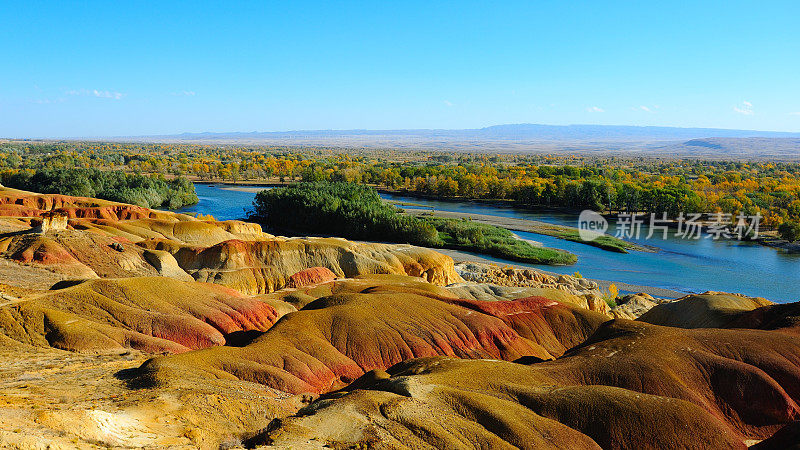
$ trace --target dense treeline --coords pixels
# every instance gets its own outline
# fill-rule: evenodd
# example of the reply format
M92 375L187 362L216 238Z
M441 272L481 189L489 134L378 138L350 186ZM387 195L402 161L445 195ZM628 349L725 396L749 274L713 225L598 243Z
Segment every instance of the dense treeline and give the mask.
M34 192L99 198L114 201L133 204L150 208L163 207L174 209L199 202L192 183L185 178L176 178L168 181L164 177L129 174L118 171L104 171L96 169L45 169L36 171L27 170L15 171L6 171L0 174L3 185L10 187Z
M348 183L302 183L285 188L265 190L258 193L254 201L255 218L271 228L276 229L325 234L361 240L403 242L426 246L435 246L439 244L438 233L432 225L398 213L396 209L382 201L375 190L370 187Z
M470 221L434 218L424 219L403 215L400 210L383 202L374 188L347 182L307 182L259 192L254 201L254 219L275 230L330 235L361 240L406 243L430 247L450 248L477 252L519 261L543 264L573 264L577 258L569 253L554 249L534 247L527 242L517 239L507 230L489 225L474 223Z
M709 161L682 159L553 155L502 155L382 150L347 150L324 148L306 148L191 145L185 144L135 144L80 142L46 143L13 142L0 145L0 168L23 169L89 167L120 169L128 172L187 176L204 180L249 181L338 181L368 184L418 195L475 199L501 199L532 207L540 206L634 212L666 212L670 215L695 212L762 215L762 229L776 229L783 224L800 224L800 164L788 162L749 161Z

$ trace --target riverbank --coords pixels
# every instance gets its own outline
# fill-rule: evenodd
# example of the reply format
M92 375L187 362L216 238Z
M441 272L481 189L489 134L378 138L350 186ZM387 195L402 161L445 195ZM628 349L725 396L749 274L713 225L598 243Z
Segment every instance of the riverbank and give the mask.
M219 188L224 190L240 192L257 193L266 188L278 187L276 186L272 186L262 185L250 187L244 186L232 186L224 185Z
M513 231L522 231L545 235L592 246L606 250L626 254L629 250L649 252L656 252L658 248L643 246L606 235L592 241L586 241L580 238L577 228L537 221L476 214L471 214L431 210L433 209L417 210L409 209L404 212L409 215L420 217L432 217L462 219L469 219L475 222L503 228ZM284 186L286 184L265 184L256 186L221 185L220 189L240 192L257 193L265 188ZM398 206L424 206L406 202L390 202Z
M796 301L800 296L800 256L749 242L705 239L691 240L670 238L665 240L635 241L641 245L658 245L658 253L634 251L624 254L607 251L594 247L549 236L520 231L514 231L520 238L538 241L545 246L565 249L578 256L578 262L573 266L533 266L542 270L569 275L579 271L586 279L611 280L620 287L622 281L634 286L653 286L682 293L703 292L707 290L742 293L747 295L764 297L777 302ZM215 183L196 183L200 203L179 212L194 214L210 214L222 220L244 218L252 207L255 193L264 183L241 186ZM494 207L474 202L440 202L383 195L384 199L398 202L413 203L404 209L423 208L539 221L573 227L576 219L573 215L540 211L532 212L504 207ZM486 257L500 265L513 263L493 257ZM241 192L230 188L249 188L250 192ZM635 287L625 290L636 291Z
M605 240L587 242L580 239L577 235L577 230L572 227L566 227L563 231L556 226L542 222L543 226L536 226L535 230L528 227L514 228L513 222L504 227L514 231L526 231L555 237L623 253L631 250L649 252L657 252L659 248L632 243L628 241L617 240L624 243L620 246L609 240ZM191 182L208 185L218 185L224 190L252 193L256 193L265 188L280 187L293 184L298 181L279 181L278 177L273 180L221 181L201 180L190 177ZM379 193L403 196L428 200L441 201L470 202L480 205L506 207L514 207L514 202L510 200L488 199L472 199L439 197L421 194L410 191L395 190L372 185ZM800 253L800 242L789 242L774 236L774 232L766 231L752 241L759 245L772 248L790 253ZM678 228L678 222L673 220L663 223L672 229ZM395 202L399 206L422 206L407 202ZM564 208L551 207L553 211L575 212ZM702 223L706 228L708 223ZM436 211L438 215L442 211Z
M514 231L523 231L550 236L565 240L576 242L619 253L626 253L631 250L635 251L654 252L659 250L655 247L650 247L637 244L606 235L592 241L586 241L580 238L576 228L536 221L475 214L465 214L446 211L437 211L427 209L423 211L405 210L406 214L423 217L428 216L447 218L470 219L476 222L495 226ZM265 188L280 187L292 184L289 182L256 184L243 182L232 183L197 182L204 184L220 184L220 189L240 192L257 193ZM483 200L478 203L489 205L494 204L508 206L510 202L506 201ZM400 206L418 206L411 203L410 202L388 202ZM383 193L398 194L395 190L375 189Z
M657 252L656 247L648 247L615 238L611 236L603 236L593 241L585 241L579 237L577 228L570 227L532 220L471 213L462 213L429 209L421 210L407 209L404 213L417 217L435 217L457 219L469 219L476 222L495 226L514 231L522 231L555 237L561 239L584 244L619 253L625 253L629 250L648 252Z
M761 245L774 248L785 251L789 253L800 253L800 241L792 242L786 241L786 240L771 236L764 236L759 238L755 241Z
M299 231L303 233L327 233L346 238L371 241L386 240L397 243L407 243L434 248L447 248L478 253L513 261L541 265L572 265L578 261L574 254L560 249L533 245L516 237L508 229L480 222L438 217L419 218L405 214L391 205L369 186L347 183L316 182L299 184L284 188L263 190L255 196L253 218L270 229ZM292 214L283 214L279 211L292 211Z

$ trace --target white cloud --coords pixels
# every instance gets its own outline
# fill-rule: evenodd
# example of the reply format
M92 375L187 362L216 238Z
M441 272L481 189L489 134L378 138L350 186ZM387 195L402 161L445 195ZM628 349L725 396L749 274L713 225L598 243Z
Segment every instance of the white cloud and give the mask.
M733 107L733 111L740 114L745 115L754 115L754 112L752 103L747 101L743 101L741 104Z
M177 96L195 96L197 92L193 91L183 90L184 91L170 93L172 94L170 95Z
M66 100L63 98L58 98L56 99L36 99L32 100L33 103L38 104L49 104L62 103Z
M586 111L592 113L604 113L605 111L605 110L597 106L586 107Z
M124 94L118 92L93 90L92 92L95 97L106 98L114 99L117 100L121 99L124 95Z
M66 95L77 96L91 96L99 98L104 98L109 99L118 100L122 99L126 94L114 91L93 89L91 90L83 89L73 90L75 89L66 91Z
M800 116L800 111L795 111L797 112L790 112L789 115L793 115Z
M451 107L453 106L453 103L447 100L444 100L443 102L446 106Z

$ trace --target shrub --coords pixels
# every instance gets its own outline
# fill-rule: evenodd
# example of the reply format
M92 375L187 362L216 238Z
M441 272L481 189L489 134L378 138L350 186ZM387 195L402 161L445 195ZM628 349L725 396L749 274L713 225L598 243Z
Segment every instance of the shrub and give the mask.
M619 293L617 286L612 282L604 293L603 291L603 297L606 302L608 306L612 308L617 306L616 299Z
M800 223L796 222L787 221L782 224L778 228L778 232L782 239L784 239L790 242L794 242L800 238Z

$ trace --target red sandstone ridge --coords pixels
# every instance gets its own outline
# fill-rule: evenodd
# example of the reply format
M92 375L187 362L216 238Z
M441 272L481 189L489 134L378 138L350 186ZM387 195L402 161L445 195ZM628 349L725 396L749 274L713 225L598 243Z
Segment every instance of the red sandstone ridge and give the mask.
M0 256L25 266L38 267L57 273L67 278L89 279L99 277L94 271L80 261L62 245L57 240L38 234L25 234L0 238Z
M255 341L242 348L219 348L151 360L143 368L143 375L160 379L170 378L170 374L189 371L211 377L234 378L262 383L287 392L325 392L339 388L372 369L384 369L404 360L428 356L445 355L463 358L484 358L514 360L526 356L548 359L561 355L572 342L585 340L606 317L597 313L542 299L527 299L520 301L459 301L405 285L388 283L376 288L351 285L356 290L346 291L347 286L340 287L336 294L316 300L297 312L289 314ZM519 316L520 320L509 320L510 315Z
M263 438L279 448L314 439L340 447L380 443L395 448L450 447L466 441L496 448L745 448L744 440L759 441L794 423L800 416L800 341L797 336L771 331L749 330L684 330L615 319L604 324L584 343L555 360L523 364L499 361L429 358L409 360L387 369L370 372L335 395L320 399L267 433ZM345 424L350 432L337 433Z
M279 317L272 306L229 289L211 284L179 281L161 277L149 277L87 281L77 285L24 299L0 311L0 327L6 336L18 341L39 346L49 346L78 351L102 351L132 348L154 353L163 352L179 352L226 344L226 336L241 331L266 331Z
M565 308L562 303L540 296L534 296L507 301L448 300L449 302L463 306L500 319L508 325L524 338L537 343L547 350L550 355L559 356L569 349L585 341L589 334L575 331L593 329L587 324L581 324L582 317L574 315L571 309ZM557 324L562 326L553 326Z
M317 284L334 280L337 276L331 271L324 267L314 267L297 272L290 277L285 287L293 288L297 288Z
M0 194L0 215L7 216L30 217L39 217L46 212L57 212L69 218L83 218L121 220L139 218L148 218L159 215L155 211L142 207L96 199L92 199L53 194L38 194L7 188L3 188Z

